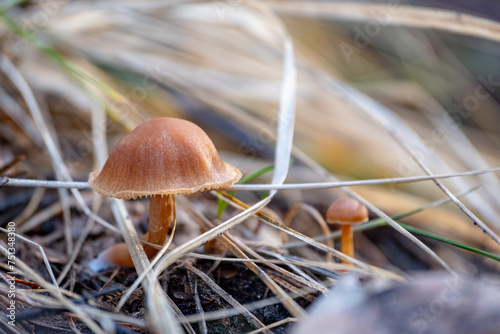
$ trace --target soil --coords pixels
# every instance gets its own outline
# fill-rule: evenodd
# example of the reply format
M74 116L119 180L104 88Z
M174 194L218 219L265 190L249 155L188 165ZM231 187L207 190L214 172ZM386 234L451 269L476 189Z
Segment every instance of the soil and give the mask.
M213 261L202 260L192 263L196 268L204 272L217 284L241 304L257 301L273 296L265 284L251 271L245 265L238 263L224 262L212 269ZM199 299L204 312L217 311L233 307L223 299L194 274L190 273L182 266L177 266L173 271L164 273L160 278L160 283L169 296L184 315L197 314L194 294L191 288L190 278L196 282ZM78 276L74 283L74 292L86 297L85 300L73 301L79 303L99 303L103 309L111 310L118 302L128 286L132 284L137 277L134 269L126 268L120 268L112 283L105 287L107 277L113 276L114 268L97 275L88 275L87 271L83 270L74 274ZM43 309L31 308L23 303L17 303L22 305L21 309L16 318L18 324L32 333L40 334L74 332L71 322L83 333L93 333L64 309ZM206 322L208 333L246 333L255 329L242 315L238 315ZM275 304L250 311L266 325L291 317L287 310L280 304ZM137 289L120 312L133 317L143 319L148 315L144 303L144 297L142 289ZM137 328L131 328L124 325L118 325L117 333L149 333ZM292 323L288 323L272 329L272 333L285 333ZM297 302L303 307L307 307L310 302L303 298L298 298ZM193 322L192 327L197 333L201 333L199 324Z

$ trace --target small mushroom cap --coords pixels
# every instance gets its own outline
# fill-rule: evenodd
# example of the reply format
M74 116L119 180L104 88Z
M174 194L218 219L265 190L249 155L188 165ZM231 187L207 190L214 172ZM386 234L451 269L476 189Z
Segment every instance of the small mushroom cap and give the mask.
M95 171L91 173L88 181L91 188L105 196L123 199L131 199L144 196L188 193L229 187L241 178L241 172L233 166L221 160L215 147L208 135L198 126L186 120L163 117L148 121L140 125L120 140L108 158L102 170Z
M331 204L327 211L326 218L328 223L335 224L333 223L342 224L354 224L366 222L368 219L368 211L366 207L362 204L356 200L349 198L340 198Z

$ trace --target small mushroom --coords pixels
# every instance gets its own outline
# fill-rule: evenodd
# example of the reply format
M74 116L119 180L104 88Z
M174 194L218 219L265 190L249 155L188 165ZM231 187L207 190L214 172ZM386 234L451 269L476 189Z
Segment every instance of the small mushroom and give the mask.
M341 252L351 257L354 257L354 249L352 225L362 223L368 221L368 211L366 207L356 200L349 198L340 198L331 204L327 211L326 219L329 224L341 224L341 230L342 234L341 239ZM350 262L342 259L342 263L350 263Z
M237 168L221 160L213 143L206 133L198 126L186 120L164 117L144 122L120 140L108 158L102 169L91 173L88 181L91 188L104 196L122 199L134 199L144 196L150 196L149 219L149 230L141 239L150 243L163 246L167 239L171 222L175 220L175 194L185 194L228 187L240 179L241 173ZM108 263L134 267L126 245L122 243L112 247L100 254L99 259ZM150 260L159 251L155 248L144 244L144 249Z

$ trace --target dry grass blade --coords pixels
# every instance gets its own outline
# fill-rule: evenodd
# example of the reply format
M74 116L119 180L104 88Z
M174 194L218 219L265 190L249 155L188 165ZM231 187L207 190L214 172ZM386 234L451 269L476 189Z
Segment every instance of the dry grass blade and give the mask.
M30 88L22 76L13 65L7 57L3 56L0 59L0 68L4 71L19 90L25 99L32 116L35 120L54 165L54 170L59 179L63 179L67 181L71 181L71 177L67 168L64 162L54 139L50 133L42 115L38 105ZM67 243L66 245L68 254L72 253L72 243L71 228L69 206L69 196L59 188L58 189L61 198L65 224L64 232ZM71 189L73 195L84 212L98 222L111 229L117 230L99 217L95 216L89 209L85 203L80 193L75 189Z
M171 302L170 298L168 298L156 278L151 274L146 278L150 282L144 287L147 289L148 293L146 297L147 304L154 331L160 333L164 332L169 333L182 333L179 323L173 316L172 311L170 306ZM181 318L177 320L183 320Z
M248 334L256 334L268 331L273 328L280 326L287 323L293 322L297 322L299 320L295 318L287 318L269 325L264 327L265 328L260 329L247 333Z
M99 307L103 306L88 300L89 305L79 304L78 307L82 309L82 311L87 313L101 322L103 318L107 321L111 319L117 322L121 322L145 329L147 328L146 323L142 320L125 315L104 310ZM18 289L18 300L31 305L39 307L45 306L48 308L61 308L62 304L56 299L46 295L47 289L40 290L26 289ZM61 289L64 296L77 300L82 298L81 296L70 291ZM4 289L5 285L0 285L0 291L8 292L8 289Z
M63 295L57 285L52 285L46 281L38 274L17 257L15 257L16 266L20 271L24 272L24 275L33 281L42 286L61 303L61 306L68 308L72 312L77 315L79 319L83 322L93 331L97 334L104 334L104 331L99 327L95 321L88 317L86 313L80 307L76 305ZM6 257L10 255L6 248L0 245L0 250Z
M252 256L256 259L260 260L270 268L277 272L282 274L284 277L288 277L299 285L324 293L329 292L326 288L312 279L306 275L304 276L302 272L296 268L291 267L299 272L297 275L290 272L268 261L244 244L239 238L234 237L230 239L242 250ZM278 254L274 255L279 258ZM301 275L304 277L298 276ZM280 259L283 260L283 258Z
M145 271L149 264L148 259L144 251L136 230L125 206L122 200L111 198L111 207L116 221L122 233L124 240L127 245L135 267L139 274Z
M36 227L44 221L53 216L60 213L62 210L62 204L58 202L40 211L34 215L28 220L21 224L20 223L19 232L25 233ZM91 211L85 203L85 202L89 201L92 196L92 193L84 193L83 195L78 192L73 194L75 199L70 199L69 202L70 207L77 205L84 209L84 213L91 218L95 220L102 225L112 231L120 233L116 227L112 225L93 213Z
M12 220L16 222L20 225L21 224L32 216L35 212L43 198L45 194L45 189L43 188L36 188L28 204L24 210L16 217Z
M309 190L348 187L368 185L398 184L403 183L409 183L427 181L431 181L437 179L443 179L454 178L464 176L468 176L481 175L500 171L500 167L481 169L462 172L428 175L375 179L344 181L317 182L313 183L296 183L274 184L237 184L227 188L227 190L234 191L254 191L277 190ZM87 182L73 182L57 181L35 180L9 178L5 177L6 182L5 186L18 187L33 187L56 188L85 189L90 188Z
M106 221L100 217L94 214L90 209L85 203L84 199L80 192L79 192L75 189L71 189L71 191L78 204L85 214L96 221L98 223L110 230L118 233L120 232L117 228Z
M0 104L2 105L2 109L14 120L19 127L23 129L25 133L29 135L30 139L40 148L44 148L44 143L42 138L33 120L25 116L23 110L19 104L9 95L2 89L0 89Z
M71 181L71 177L62 158L59 148L56 141L52 135L31 89L21 74L6 56L2 55L0 59L0 67L7 76L19 90L25 101L38 129L53 162L53 169L59 180ZM71 234L71 214L69 208L69 196L67 190L59 188L58 191L62 204L64 223L64 230L66 242L66 247L67 255L71 253L73 241Z
M271 184L281 184L285 181L288 171L294 132L296 81L296 77L295 62L293 50L293 45L290 39L285 39L284 65L283 84L281 94L280 103L279 118L277 132L277 139L275 153L274 173Z
M293 271L297 274L304 278L308 283L301 283L312 289L316 289L321 292L326 294L329 292L327 288L325 288L302 270L296 266L293 262L288 260L282 255L277 253L264 250L260 250L259 252L266 255L274 257L277 259L282 261L281 265L286 265ZM329 261L327 260L328 263L332 262L332 260ZM270 267L274 269L276 267ZM279 269L280 267L275 266ZM267 261L262 261L265 263Z
M361 21L365 22L373 19L377 19L388 25L397 25L428 29L436 29L456 33L489 39L495 41L500 41L500 24L494 21L463 13L432 8L425 8L413 6L406 6L399 3L381 4L359 3L304 2L292 1L282 1L280 2L272 2L268 5L281 14L299 16L309 16L348 20Z
M400 225L389 216L368 201L349 189L347 188L343 190L352 197L364 204L367 208L373 212L379 217L386 221L389 225L406 237L422 249L426 253L438 263L446 270L452 274L457 276L457 274L450 266L425 244L413 235L400 226Z
M442 205L451 201L448 197L426 204L416 209L406 213L398 215L400 219L422 211L435 207ZM335 239L341 237L341 231L335 231L326 236L315 237L314 240L319 241L323 241L329 239ZM304 246L306 243L299 241L297 242L292 242L285 244L279 246L279 248L285 249ZM461 197L469 194L479 189L481 187L475 187L456 195L457 197ZM353 227L353 231L361 231L365 229L366 224L365 226L357 226Z
M142 281L144 288L148 292L147 299L147 303L150 314L153 327L157 330L164 329L171 333L180 333L180 329L175 321L165 295L153 273L149 273L144 281ZM147 269L149 262L132 222L124 205L123 201L115 199L111 199L111 205L114 216L122 232L122 235L128 248L138 274L141 275Z
M488 163L464 132L460 130L457 123L438 102L420 86L416 98L420 99L423 105L428 106L427 117L432 123L444 133L446 138L450 139L446 141L451 147L457 156L468 169L481 169L488 168ZM480 179L487 185L484 189L488 194L489 203L496 207L500 206L500 180L496 175L492 174L481 175ZM495 222L497 215L497 211L493 208L489 206L481 210L481 213L487 220ZM469 202L475 207L485 207L484 197L474 195L469 197ZM460 188L467 189L472 185L466 184ZM480 201L482 205L474 203Z
M304 210L311 215L315 222L317 222L324 234L325 235L329 235L330 231L326 222L321 215L318 210L311 206L305 203L301 203L291 208L286 215L284 219L284 225L289 227L293 219L296 215L300 209ZM281 235L283 243L288 243L288 234L282 232ZM326 245L331 248L334 248L333 240L326 239ZM333 254L328 253L326 259L327 262L332 262L333 258Z
M337 82L338 91L343 92L346 96L382 126L393 136L397 143L409 153L417 164L423 169L426 174L433 176L433 173L416 153L415 144L421 148L425 147L424 143L414 132L387 109L369 98L349 87ZM433 179L436 184L467 216L496 242L500 245L500 237L483 222L469 209L459 201L457 197L442 184L438 179ZM410 238L411 234L400 227L395 223L386 221L392 226ZM383 213L370 204L369 208L376 212ZM430 254L430 249L427 248L426 252ZM416 243L418 239L411 237ZM423 243L419 242L420 246L424 246ZM394 126L398 123L398 127ZM432 256L437 260L436 256Z
M64 279L74 263L87 237L94 226L95 220L91 217L89 217L86 223L84 228L81 232L79 237L72 251L70 258L61 272L57 280L59 285ZM102 197L94 193L94 201L92 207L93 212L97 212L97 211L100 206L102 202Z
M259 329L265 328L264 324L256 317L229 294L226 292L218 285L207 275L203 272L194 267L192 264L188 264L187 268L203 280L212 290L218 294L232 306L235 310L239 310L246 320L255 327ZM269 331L265 331L266 333Z
M398 275L392 273L376 267L368 265L363 262L345 255L339 251L317 242L317 241L280 223L268 216L260 212L255 212L255 215L267 224L284 232L308 244L324 251L332 254L340 259L344 259L375 275L379 274L380 275L392 279L401 279ZM231 196L224 192L220 192L220 198L226 201L231 205L242 210L248 211L248 205Z
M179 246L167 254L160 260L155 268L154 272L158 275L176 261L195 249L203 245L207 242L232 228L252 215L271 200L268 197L260 201L253 206L221 224L193 239ZM274 286L275 291L272 291L280 295L283 295L283 291L278 287L274 283L270 278L266 279L266 275L259 270L259 277L267 282L270 286ZM295 307L292 302L289 302L288 307L296 314L304 314L301 308L297 306Z
M432 258L436 260L439 264L449 272L454 273L450 266L438 256L428 247L419 240L404 229L386 214L373 205L362 198L349 188L342 187L341 189L347 194L361 202L371 210L378 216L385 220L388 224L421 248ZM305 154L300 152L300 159L307 164L319 174L324 175L331 180L335 180L337 179ZM310 243L311 239L307 237L300 240ZM275 225L278 228L286 232L286 227L280 227ZM340 255L336 255L341 258L346 256L340 253ZM274 222L263 220L274 225ZM324 247L320 244L316 243L320 247ZM352 258L347 260L352 262Z
M168 302L168 306L169 304L171 306L173 311L177 318L173 321L179 322L181 323L185 330L188 334L196 334L195 330L192 327L178 306L174 303L172 299L167 295L166 298Z
M24 222L20 221L18 231L21 233L25 233L37 227L42 223L46 221L52 217L61 213L63 209L61 202L55 202L55 203L39 211L29 219ZM85 193L82 197L85 202L89 201L94 194L89 193ZM72 198L71 198L68 203L71 208L78 204L77 203L76 199Z
M296 314L301 317L304 313L302 309L289 295L284 292L268 274L255 264L256 261L250 260L243 250L249 253L256 255L256 253L240 242L228 232L226 232L220 236L220 240L228 250L245 263L246 266L265 283L268 287L282 302L282 303L288 310L292 314ZM190 212L202 222L197 221L202 229L214 228L213 224L205 217L194 208L190 208ZM270 262L261 258L257 262L265 263L269 264Z
M16 233L16 238L17 238L35 246L38 248L41 254L48 273L54 285L54 286L58 288L58 283L56 279L52 269L50 265L50 263L42 246L38 244L23 236ZM0 231L4 232L6 234L12 233L7 230L3 228L0 227Z
M261 279L278 298L283 306L289 311L291 315L298 318L302 318L306 316L306 312L278 285L276 281L271 278L265 271L260 268L253 262L247 262L247 264L252 271ZM241 258L248 258L238 247L235 247L230 250L237 256ZM238 240L230 240L240 247L245 247L242 243L238 243Z
M368 275L372 274L372 271L368 271L362 268L353 268L349 265L333 262L326 262L306 260L301 260L285 258L284 260L274 259L267 259L245 258L226 258L209 255L198 254L196 253L191 253L190 256L194 258L206 259L215 261L226 262L250 262L266 264L272 263L278 265L287 266L291 265L309 268L320 268L335 271L346 271L350 270ZM289 243L288 245L301 246L306 243L299 243ZM314 291L318 289L310 288L310 293L316 292ZM404 280L400 276L398 280ZM331 237L338 237L335 235Z
M244 308L250 311L254 310L268 306L277 304L282 302L278 296L275 296L253 302L242 304ZM239 309L229 309L218 310L220 311L205 312L204 316L207 321L239 315L240 313ZM290 293L291 297L295 298L303 296L314 292L307 288L302 289ZM186 320L190 322L196 322L200 319L198 315L190 315L186 316ZM301 319L297 319L298 322Z
M134 282L129 288L128 290L121 298L115 309L117 312L122 308L133 293L143 281L152 270L156 264L166 252L172 242L173 238L175 234L177 224L175 211L176 211L176 205L175 201L172 202L174 214L173 215L174 219L171 224L171 232L167 241L163 246L154 245L147 242L141 240L141 242L145 243L152 247L157 248L159 251L151 261L142 273L139 274L137 279Z
M196 309L196 313L200 315L201 319L198 323L198 327L201 334L207 334L208 330L206 322L204 318L203 317L204 312L203 308L201 304L200 297L198 291L198 282L194 276L193 272L189 270L188 274L188 277L191 291L193 292L193 296L195 303Z
M101 106L94 102L91 106L91 114L92 136L92 140L94 156L99 169L105 164L108 155L108 151L107 146L105 139L106 129L106 116L105 112Z
M114 216L122 233L122 235L128 248L136 269L139 275L147 269L149 262L132 222L124 205L123 201L115 199L111 199L111 205ZM147 303L150 311L152 324L156 330L162 328L167 329L172 333L178 333L180 330L175 321L165 295L162 291L157 280L150 273L144 281L142 282L146 291L151 287L153 293L147 296Z
M500 167L492 168L463 172L430 175L422 176L415 176L391 178L379 179L344 181L321 182L313 183L291 184L274 185L262 184L248 184L234 185L227 190L240 191L245 190L250 191L279 190L304 190L321 189L334 188L349 187L367 185L397 184L402 183L407 183L427 181L432 181L438 179L444 179L458 177L462 176L479 175L496 172L500 170Z
M291 155L293 140L295 116L296 98L296 70L294 50L292 41L278 17L263 3L253 2L252 5L256 6L282 35L281 37L284 41L283 64L283 72L277 126L276 132L277 132L275 151L274 171L271 184L283 184L288 173L289 163Z
M99 160L99 157L102 157L102 153L106 151L106 146L103 139L105 137L99 134L105 133L105 119L103 111L94 107L92 111L93 144L99 163L104 163L104 160ZM58 277L58 283L61 283L69 271L80 251L87 237L94 225L95 219L89 216L89 218L86 223L85 227L81 233L73 250L70 258ZM102 197L94 192L93 196L92 213L95 214L98 210L102 201Z
M5 186L20 187L37 187L58 189L58 188L81 189L91 189L87 182L80 182L58 181L34 180L23 179L9 178L5 177Z

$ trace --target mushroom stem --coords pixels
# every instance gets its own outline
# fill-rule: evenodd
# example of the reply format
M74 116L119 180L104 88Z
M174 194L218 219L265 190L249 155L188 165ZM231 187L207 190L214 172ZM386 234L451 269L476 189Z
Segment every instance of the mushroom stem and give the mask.
M168 237L171 223L175 218L175 195L156 195L150 196L149 219L149 227L148 231L141 239L157 245L161 247L164 245ZM143 245L145 251L149 259L153 257L158 253L158 249L152 247L147 245Z
M348 256L353 257L354 257L354 250L353 235L352 226L348 224L345 224L341 225L341 233L342 231L341 240L341 249L342 253ZM342 263L348 264L352 262L350 262L346 260L342 259Z
M170 195L162 196L160 195L150 196L149 221L149 228L147 233L139 239L159 246L163 246L167 239L171 223L175 220L176 213L175 208L175 199L174 195ZM119 243L103 251L99 256L99 260L105 263L109 263L122 266L135 267L126 244L124 243ZM158 252L159 250L148 245L143 245L144 251L149 259L153 258Z

